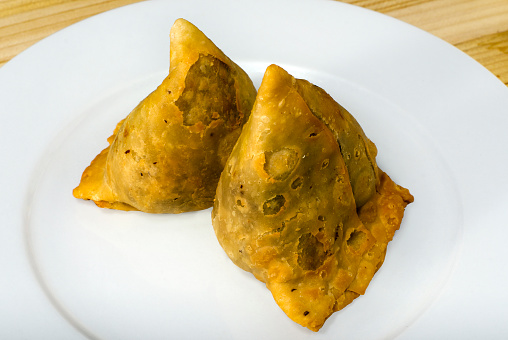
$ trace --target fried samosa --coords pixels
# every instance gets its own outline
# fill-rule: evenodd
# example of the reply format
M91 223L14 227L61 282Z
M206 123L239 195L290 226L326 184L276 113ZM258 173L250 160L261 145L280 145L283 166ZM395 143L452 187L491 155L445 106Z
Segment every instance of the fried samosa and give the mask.
M108 140L110 145L97 156L83 173L80 184L73 192L75 197L94 201L98 206L122 210L138 210L150 213L178 213L204 209L212 206L216 187L223 167L249 115L256 96L256 90L247 74L218 48L196 27L184 19L178 19L170 30L170 65L169 74L158 88L150 94L122 121L118 124L113 134Z
M279 66L271 65L266 70L249 120L246 124L226 164L218 185L212 216L212 223L219 242L231 260L237 265L265 283L279 306L292 320L314 331L318 331L331 314L347 305L359 294L363 294L375 271L366 269L370 265L375 267L380 265L389 237L382 234L387 212L397 217L389 220L390 231L398 228L406 205L412 198L407 190L396 186L406 196L395 199L397 205L385 200L385 185L392 195L392 181L380 171L375 163L376 149L353 117L320 88L306 81L295 79ZM368 205L364 212L366 224L359 216L357 211Z
M314 115L320 119L330 129L340 146L342 156L348 170L351 185L357 207L364 205L376 191L376 187L379 183L378 169L375 160L377 153L377 149L374 143L368 139L363 130L353 116L344 108L340 105L327 93L322 89L303 79L298 79L295 86L298 92Z

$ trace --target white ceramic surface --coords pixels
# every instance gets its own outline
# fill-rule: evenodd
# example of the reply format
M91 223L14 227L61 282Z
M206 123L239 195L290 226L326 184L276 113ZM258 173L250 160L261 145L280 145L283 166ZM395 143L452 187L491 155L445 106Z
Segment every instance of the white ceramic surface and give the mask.
M120 8L82 21L36 44L0 69L0 96L2 173L0 185L2 192L0 243L0 338L13 339L142 339L229 339L378 339L398 337L405 339L506 338L508 334L506 315L508 275L504 269L508 192L508 181L505 175L508 157L503 147L508 141L508 89L488 71L452 46L407 24L364 9L329 0L194 1L150 1ZM99 209L92 203L74 199L71 193L86 166L104 146L116 123L165 78L169 61L169 29L178 16L195 23L259 85L265 68L271 63L279 64L297 77L307 79L320 86L352 112L379 149L378 164L416 197L408 208L401 229L390 244L386 261L364 296L331 317L317 335L290 321L277 306L264 285L232 264L217 243L210 221L210 210L178 215L155 215Z

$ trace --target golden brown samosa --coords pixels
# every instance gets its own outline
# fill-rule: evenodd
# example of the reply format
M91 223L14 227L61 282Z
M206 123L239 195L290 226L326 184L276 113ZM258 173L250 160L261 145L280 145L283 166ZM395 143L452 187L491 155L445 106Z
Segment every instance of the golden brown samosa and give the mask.
M377 149L374 143L368 139L363 130L354 117L343 107L339 104L327 93L323 89L303 79L297 79L295 86L298 92L302 97L313 114L326 124L333 134L339 144L342 156L348 170L351 184L357 207L364 205L376 192L376 187L379 183L378 169L375 159L377 153Z
M249 115L256 95L256 90L247 74L232 61L197 28L184 19L177 19L170 30L170 65L169 74L158 88L144 99L126 118L118 124L113 134L108 140L110 145L99 154L84 172L80 184L73 192L75 197L94 201L98 206L122 210L139 210L151 213L176 213L204 209L212 206L217 183L225 162Z
M292 320L314 331L319 330L330 315L345 306L364 291L358 292L373 276L361 267L374 262L371 251L380 248L376 253L386 250L386 239L376 240L376 234L384 225L375 218L383 209L374 210L382 200L384 183L394 183L378 169L375 163L376 148L367 138L354 118L321 89L303 80L297 80L275 64L266 69L251 115L227 162L218 185L212 217L213 226L220 244L234 263L265 283L279 306ZM362 221L357 212L358 201L374 206L370 211L375 213L368 220L372 231ZM403 205L388 205L397 214L398 220L391 221L399 224L407 201Z
M368 286L374 275L384 262L388 243L393 239L395 232L399 229L404 213L405 207L415 200L408 190L394 183L387 174L379 169L379 176L380 180L379 184L376 188L376 192L363 206L358 209L358 214L360 219L368 230L372 233L376 241L372 248L364 254L359 266L359 269L355 278L348 288L345 295L348 297L336 306L339 311L357 297L364 294Z

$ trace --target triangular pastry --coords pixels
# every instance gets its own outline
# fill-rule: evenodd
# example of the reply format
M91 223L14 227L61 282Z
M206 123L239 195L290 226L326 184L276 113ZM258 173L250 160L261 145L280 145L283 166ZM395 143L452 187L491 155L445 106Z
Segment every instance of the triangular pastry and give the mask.
M246 124L227 162L218 185L212 216L213 227L220 244L234 263L265 283L279 306L292 320L314 331L319 330L330 315L345 306L364 291L364 286L370 282L373 272L362 267L379 266L390 237L376 239L376 235L385 225L376 218L385 219L387 211L383 210L385 205L383 187L393 182L378 169L375 163L376 148L367 138L354 118L321 89L305 81L295 79L280 67L271 64L266 70L249 120ZM405 206L413 198L406 189L402 205L396 198L397 205L387 204L397 218L390 221L390 230L398 229ZM363 223L357 212L358 199L363 203L359 208L369 204L371 216ZM354 181L358 187L354 193ZM350 153L353 159L347 159Z
M84 172L80 184L73 192L75 197L94 201L98 206L123 210L139 210L151 213L176 213L204 209L212 206L217 183L225 162L249 115L256 95L256 90L247 74L210 41L200 30L184 19L178 19L170 30L170 67L169 74L158 88L144 99L126 118L118 124L113 134L108 140L110 145L99 154Z
M374 143L368 139L363 130L356 120L345 108L340 105L327 93L319 87L303 79L297 79L295 87L298 92L314 115L324 122L333 134L339 144L341 153L348 170L350 180L357 207L363 206L376 190L376 186L379 182L378 168L375 159L377 153L377 149Z
M357 297L364 294L375 273L379 270L384 261L388 243L393 239L395 232L399 229L404 213L405 207L415 200L408 190L394 183L387 174L380 170L379 171L380 184L376 187L376 192L363 206L358 209L358 215L365 226L372 234L376 240L375 244L368 252L364 254L357 274L355 278L346 291L347 298L336 306L337 310L341 309L351 302Z

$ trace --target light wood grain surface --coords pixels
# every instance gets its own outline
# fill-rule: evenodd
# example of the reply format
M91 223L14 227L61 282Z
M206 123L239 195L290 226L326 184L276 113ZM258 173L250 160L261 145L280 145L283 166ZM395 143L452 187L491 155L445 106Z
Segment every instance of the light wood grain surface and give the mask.
M501 81L508 85L508 0L343 0L341 1L374 10L407 22L447 41L471 56L497 76ZM0 0L0 67L21 52L36 42L55 32L87 17L118 7L140 1L138 0L40 0Z

